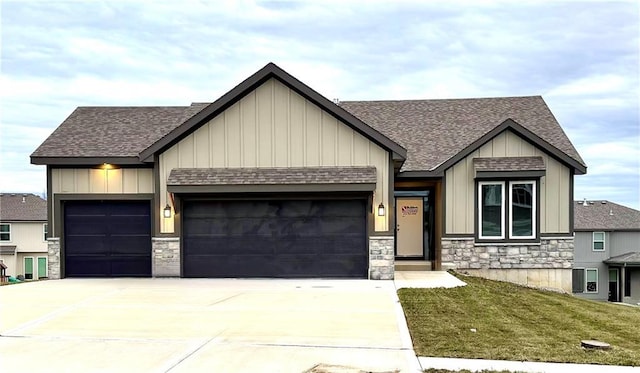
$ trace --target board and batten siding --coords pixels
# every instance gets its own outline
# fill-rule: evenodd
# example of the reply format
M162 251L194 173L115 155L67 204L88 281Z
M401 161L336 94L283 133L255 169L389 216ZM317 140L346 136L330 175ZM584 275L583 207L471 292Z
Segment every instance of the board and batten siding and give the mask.
M154 194L153 171L151 168L124 168L108 169L86 168L53 168L51 171L52 185L52 195L59 194ZM52 221L53 227L49 227L49 232L53 233L56 223L53 219L56 215L52 210ZM54 203L52 209L56 208Z
M546 171L540 182L540 234L551 233L567 233L571 230L569 226L570 192L570 170L565 166L539 149L511 131L506 130L448 169L445 174L446 181L446 234L473 234L475 221L475 188L473 159L479 157L541 156L546 166Z
M161 207L167 203L166 181L173 168L301 167L334 166L362 166L371 165L377 167L377 185L373 201L376 206L381 202L388 206L389 160L389 153L275 79L270 79L220 114L159 155L160 189ZM161 232L170 234L174 230L173 219L161 218ZM388 231L386 217L376 217L375 227L377 231Z

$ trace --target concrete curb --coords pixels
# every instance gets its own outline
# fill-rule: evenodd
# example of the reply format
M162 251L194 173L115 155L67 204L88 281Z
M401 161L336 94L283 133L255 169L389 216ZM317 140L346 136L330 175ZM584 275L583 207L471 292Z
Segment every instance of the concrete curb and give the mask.
M422 372L422 368L420 362L415 353L410 333L401 303L397 294L398 289L394 281L393 286L394 289L393 294L393 299L395 307L396 318L402 343L402 347L406 352L406 357L410 367L411 371L418 372Z
M423 357L417 357L423 369L431 368L440 369L458 370L465 369L472 371L491 370L506 370L514 372L534 372L557 373L574 372L589 373L593 372L622 373L640 373L640 367L599 365L589 364L557 363L508 361L498 360L464 359L454 358Z

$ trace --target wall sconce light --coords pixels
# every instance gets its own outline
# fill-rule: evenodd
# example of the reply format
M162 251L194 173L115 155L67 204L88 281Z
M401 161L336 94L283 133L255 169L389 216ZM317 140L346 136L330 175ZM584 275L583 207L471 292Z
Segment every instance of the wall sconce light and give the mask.
M171 207L167 203L166 206L163 210L163 214L164 218L171 218L172 214Z
M385 216L385 207L383 203L381 202L378 207L378 216Z

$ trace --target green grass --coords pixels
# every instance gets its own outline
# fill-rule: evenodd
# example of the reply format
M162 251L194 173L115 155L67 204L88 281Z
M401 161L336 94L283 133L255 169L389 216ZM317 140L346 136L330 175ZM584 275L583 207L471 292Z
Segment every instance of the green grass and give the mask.
M449 289L399 289L398 294L402 304L417 355L422 356L490 359L503 360L585 363L640 366L640 308L624 306L581 299L571 295L537 290L508 283L458 275L468 286ZM580 346L580 340L594 339L610 343L612 347L609 351L587 351Z

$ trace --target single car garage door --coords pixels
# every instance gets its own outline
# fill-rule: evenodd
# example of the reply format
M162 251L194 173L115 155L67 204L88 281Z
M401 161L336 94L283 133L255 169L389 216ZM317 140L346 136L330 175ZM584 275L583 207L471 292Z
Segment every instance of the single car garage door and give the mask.
M64 246L65 276L70 277L147 277L151 275L151 232L150 201L65 201L64 206Z
M183 209L183 277L353 277L366 278L368 266L366 234L366 200L361 199L345 200L266 200L244 201L185 201Z

